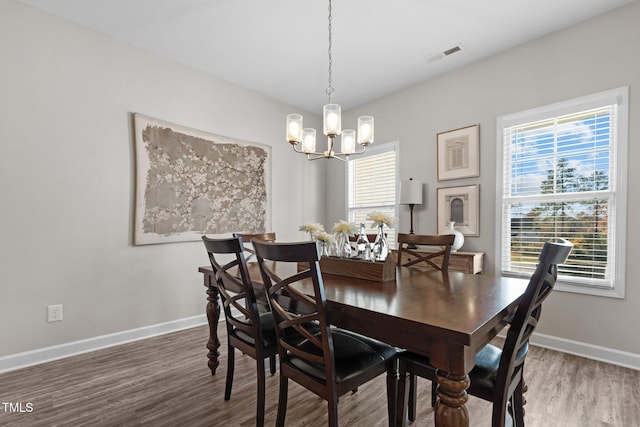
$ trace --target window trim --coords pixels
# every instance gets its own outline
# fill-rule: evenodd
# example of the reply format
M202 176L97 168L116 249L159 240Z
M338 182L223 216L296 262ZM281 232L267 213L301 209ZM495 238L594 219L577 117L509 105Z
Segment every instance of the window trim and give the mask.
M558 280L554 289L559 291L623 299L625 298L626 241L627 217L627 186L629 119L629 86L622 87L568 100L498 117L496 123L496 219L499 226L495 228L495 246L496 274L508 276L513 274L502 272L502 226L501 215L503 208L503 178L504 128L523 123L535 121L598 107L607 104L617 104L616 143L614 148L615 182L614 194L611 200L615 207L615 215L613 219L614 241L614 250L612 263L614 270L611 280L612 288L607 289L584 285L563 278Z
M396 160L395 165L395 178L396 176L395 189L394 217L398 218L399 179L400 164L399 151L399 141L394 141L378 144L368 146L365 153L355 156L351 160L357 160L391 151L395 151ZM344 205L345 209L344 214L344 218L349 219L349 194L348 161L344 163L344 181L346 184L345 188ZM391 249L395 248L396 242L387 241ZM398 223L396 223L396 233L397 231Z

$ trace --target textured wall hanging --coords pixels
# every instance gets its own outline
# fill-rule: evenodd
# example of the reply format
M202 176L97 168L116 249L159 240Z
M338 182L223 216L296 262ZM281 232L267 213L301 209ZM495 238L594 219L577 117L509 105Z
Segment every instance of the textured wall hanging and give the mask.
M271 229L270 189L271 185L271 147L195 130L135 113L134 117L136 160L136 200L134 241L136 245L200 240L202 234L227 234L233 232L265 232Z

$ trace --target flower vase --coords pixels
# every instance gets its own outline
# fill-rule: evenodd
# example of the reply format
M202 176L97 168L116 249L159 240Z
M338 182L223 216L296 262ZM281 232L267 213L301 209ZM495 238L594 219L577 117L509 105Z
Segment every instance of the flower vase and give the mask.
M372 256L373 260L378 261L382 261L386 260L389 252L389 248L386 239L384 231L384 224L378 224L378 232L375 241L373 245Z
M320 241L321 249L321 257L328 257L329 255L327 242L325 241Z
M339 245L339 256L343 258L351 258L351 247L348 236L346 233L340 233L338 237Z
M450 221L449 223L448 221L448 231L455 236L454 241L451 247L451 251L454 252L461 248L464 243L464 235L460 232L454 229L455 222L454 221Z

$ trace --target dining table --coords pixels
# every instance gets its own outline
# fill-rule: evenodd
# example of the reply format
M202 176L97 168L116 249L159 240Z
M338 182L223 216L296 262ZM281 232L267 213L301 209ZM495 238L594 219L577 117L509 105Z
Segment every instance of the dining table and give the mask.
M470 420L466 406L467 392L470 382L468 374L474 366L476 353L496 336L510 322L529 281L521 278L469 274L451 271L425 271L408 267L397 267L395 280L383 282L322 273L326 296L328 317L331 324L428 357L436 369L439 388L434 420L436 426L468 427ZM203 275L208 296L207 311L210 333L208 348L209 367L214 375L219 362L217 328L220 310L214 274L210 266L198 268ZM252 280L260 283L261 277L257 263L248 263ZM304 292L313 293L312 283L301 282L296 285Z

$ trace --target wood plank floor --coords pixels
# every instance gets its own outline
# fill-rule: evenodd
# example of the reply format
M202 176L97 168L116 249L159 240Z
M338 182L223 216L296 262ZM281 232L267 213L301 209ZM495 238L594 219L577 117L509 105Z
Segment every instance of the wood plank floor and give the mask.
M32 404L32 413L9 413L4 405L0 405L0 426L237 426L247 427L255 425L255 362L247 356L237 354L233 393L230 401L224 402L223 397L226 369L226 344L221 349L221 364L215 376L211 376L206 364L207 326L187 330L89 353L0 375L0 402ZM640 372L532 346L527 359L526 375L528 386L525 421L528 427L640 427ZM385 380L383 376L359 388L359 392L341 397L339 408L340 426L387 426L386 413ZM290 381L287 426L326 426L326 403ZM430 389L428 381L422 379L419 383L418 419L412 426L433 426L433 412L429 404ZM491 405L471 396L468 405L472 426L490 426ZM278 388L278 374L267 377L266 425L275 425ZM226 340L222 321L219 331L222 342Z

